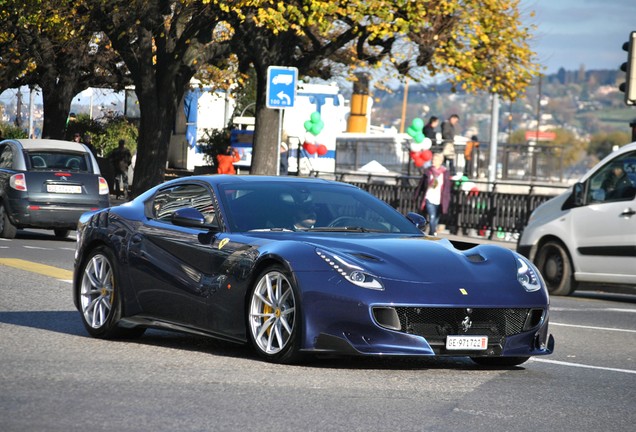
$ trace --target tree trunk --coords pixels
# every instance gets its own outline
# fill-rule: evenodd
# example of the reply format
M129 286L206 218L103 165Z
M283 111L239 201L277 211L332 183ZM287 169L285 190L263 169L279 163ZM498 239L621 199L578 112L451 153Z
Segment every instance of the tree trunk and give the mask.
M66 139L65 135L66 125L72 100L75 95L74 84L61 79L55 84L43 85L42 92L44 116L42 136L44 138L58 139L62 140Z
M255 175L276 175L277 170L276 166L278 159L279 145L278 141L279 119L279 115L278 110L266 108L266 79L267 81L266 67L262 68L256 68L257 84L256 116L253 148L252 163L250 174Z

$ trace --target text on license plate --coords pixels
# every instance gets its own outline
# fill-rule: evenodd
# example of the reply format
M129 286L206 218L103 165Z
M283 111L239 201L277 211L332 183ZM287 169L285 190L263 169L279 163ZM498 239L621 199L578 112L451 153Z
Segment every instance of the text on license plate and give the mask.
M488 336L447 336L446 343L446 350L483 350L487 349L488 345Z
M52 193L65 193L78 194L82 193L82 188L78 185L65 185L47 184L47 192Z

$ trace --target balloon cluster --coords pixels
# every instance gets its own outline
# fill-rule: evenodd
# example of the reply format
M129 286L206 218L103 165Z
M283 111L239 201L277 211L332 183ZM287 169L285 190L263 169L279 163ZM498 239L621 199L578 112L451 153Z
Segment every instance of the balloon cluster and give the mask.
M423 142L425 137L423 131L424 123L423 119L418 118L413 119L411 125L407 129L407 133L418 144Z
M423 120L419 118L415 118L407 129L407 133L413 140L410 146L410 150L409 154L416 167L421 167L428 161L432 160L432 152L430 149L432 145L432 141L424 136L423 131L424 124Z
M313 112L310 117L310 119L304 122L304 127L307 133L313 135L314 137L320 134L324 127L324 123L319 112ZM306 152L312 155L317 154L320 156L324 156L328 150L326 146L322 144L314 144L311 140L306 138L304 144L303 142L303 147Z

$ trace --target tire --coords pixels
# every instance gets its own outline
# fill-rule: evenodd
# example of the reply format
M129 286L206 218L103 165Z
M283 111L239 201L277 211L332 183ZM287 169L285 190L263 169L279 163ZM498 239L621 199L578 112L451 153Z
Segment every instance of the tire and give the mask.
M0 206L0 237L8 239L15 239L17 231L17 227L12 224L4 207L1 203Z
M298 291L294 285L292 276L281 265L274 265L263 271L258 277L250 295L247 314L248 323L247 327L251 343L259 355L268 361L288 364L297 362L301 359L300 346L300 331L301 315Z
M66 229L54 229L54 236L61 239L66 238L69 236L70 230Z
M527 361L530 357L471 357L472 361L481 366L492 367L512 367L517 366Z
M555 241L549 241L542 245L535 258L535 262L544 279L550 295L567 296L576 290L576 283L573 278L572 266L570 258L566 248L562 243Z
M90 335L97 338L109 339L120 338L133 338L141 336L146 328L126 328L118 327L118 322L121 318L122 304L122 295L119 283L120 279L115 257L111 251L105 247L98 247L91 252L81 265L78 296L81 316L84 325Z

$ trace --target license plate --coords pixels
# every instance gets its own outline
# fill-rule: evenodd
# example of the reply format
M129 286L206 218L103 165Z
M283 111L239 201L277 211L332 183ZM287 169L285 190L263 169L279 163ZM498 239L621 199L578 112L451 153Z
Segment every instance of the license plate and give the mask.
M47 192L52 193L60 193L79 194L83 192L81 186L75 185L67 185L47 184Z
M446 343L446 350L486 350L488 346L488 336L447 336Z

